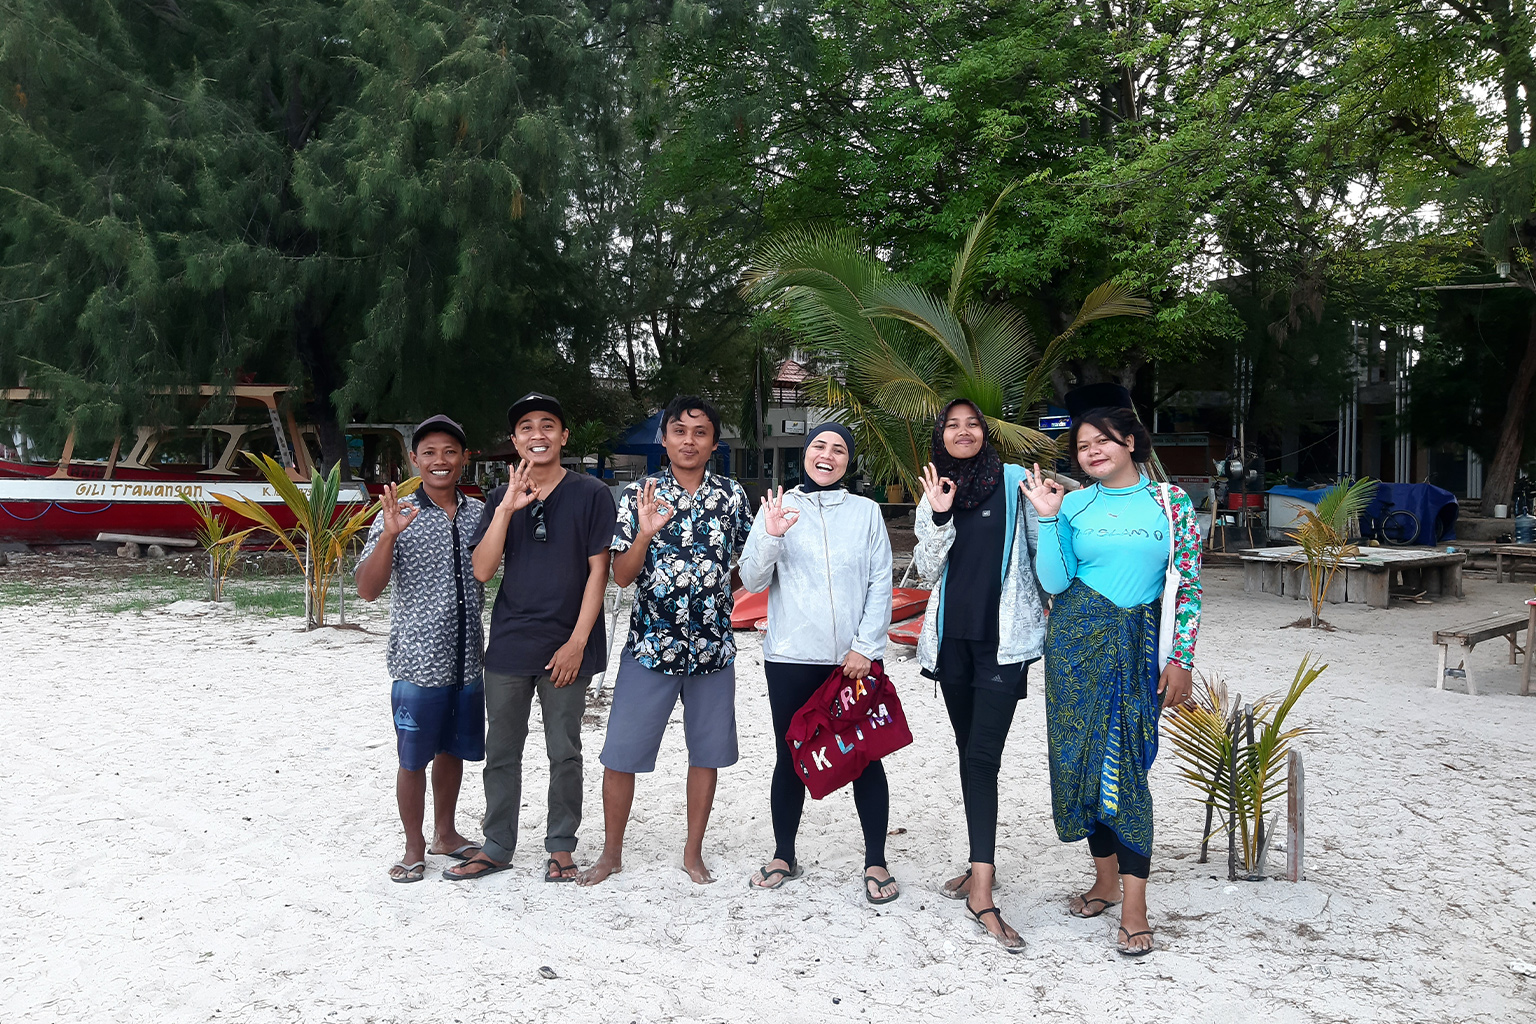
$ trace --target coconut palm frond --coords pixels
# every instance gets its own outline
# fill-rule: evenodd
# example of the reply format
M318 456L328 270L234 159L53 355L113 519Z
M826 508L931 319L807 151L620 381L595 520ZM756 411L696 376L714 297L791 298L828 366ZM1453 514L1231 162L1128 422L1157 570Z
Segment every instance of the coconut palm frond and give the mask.
M871 316L892 318L907 324L936 341L950 355L961 372L975 373L979 369L978 356L959 317L930 293L914 284L894 279L887 279L871 290L872 304L868 311Z
M1011 306L974 302L968 304L961 313L978 356L974 373L990 375L1007 383L1011 398L1020 391L1038 354L1033 331L1022 312Z
M1061 337L1071 337L1082 327L1094 321L1123 316L1149 316L1153 308L1150 302L1136 294L1130 287L1114 282L1105 282L1093 290L1085 299L1070 325L1062 332Z
M968 301L978 282L995 236L997 221L1002 205L1018 187L1018 182L1012 182L1005 187L991 206L972 226L953 264L947 301L950 310L958 310Z

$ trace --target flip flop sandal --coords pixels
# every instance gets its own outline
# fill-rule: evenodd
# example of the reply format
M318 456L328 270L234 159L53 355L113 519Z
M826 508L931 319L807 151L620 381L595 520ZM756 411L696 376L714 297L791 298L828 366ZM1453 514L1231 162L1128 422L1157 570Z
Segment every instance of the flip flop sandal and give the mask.
M874 905L883 905L895 901L900 895L900 889L890 896L873 896L869 887L872 882L877 892L885 887L899 884L893 875L883 880L879 879L867 873L864 877L866 901Z
M1127 944L1133 939L1144 935L1149 936L1154 935L1155 929L1151 929L1130 933L1123 926L1119 928L1119 933L1125 936L1125 942L1117 944L1117 950L1122 956L1137 958L1145 956L1153 952L1154 946L1149 944L1146 948L1132 948Z
M1117 902L1103 900L1098 898L1091 898L1084 895L1077 898L1084 904L1081 910L1073 908L1069 905L1068 912L1071 916L1081 919L1090 919L1101 915L1110 908L1117 906ZM1086 912L1092 904L1099 904L1098 909L1091 912Z
M480 847L472 843L467 843L454 850L438 854L457 861L464 862L470 859L474 854L479 852Z
M787 881L799 878L803 873L801 868L796 862L789 870L775 868L770 870L765 863L759 870L765 884L759 884L749 877L748 884L750 889L765 890L775 890ZM770 884L766 884L775 876L779 877Z
M390 869L391 873L396 868L403 870L400 875L390 874L390 880L397 883L411 883L423 880L425 868L425 861L419 861L408 865L402 861L395 862Z
M546 862L544 882L551 883L573 882L579 870L575 864L564 865L554 858L548 858ZM573 873L569 875L564 873L568 871Z
M962 881L952 890L946 885L941 885L939 892L943 897L953 900L968 900L969 893L963 890L972 877L973 869L968 867L962 877Z
M1000 934L994 933L986 927L983 916L989 914L995 915L1001 928L1006 928L998 908L994 906L977 911L973 909L967 900L966 909L969 916L992 938L1010 954L1018 954L1024 952L1025 945L1021 937L1018 941L1017 945L1011 944L1007 938L1006 933Z
M474 881L509 869L512 863L497 865L487 858L476 856L463 862L461 866L476 865L485 865L484 869L472 874L457 874L450 868L445 868L442 873L443 878L450 881Z

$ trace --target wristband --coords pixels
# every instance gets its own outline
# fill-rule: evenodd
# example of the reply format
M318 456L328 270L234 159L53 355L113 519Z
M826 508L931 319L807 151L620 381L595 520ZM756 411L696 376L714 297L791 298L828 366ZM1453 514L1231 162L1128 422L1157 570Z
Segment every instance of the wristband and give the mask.
M1057 522L1059 516L1052 516L1047 518L1040 518L1036 520L1040 524L1052 524Z

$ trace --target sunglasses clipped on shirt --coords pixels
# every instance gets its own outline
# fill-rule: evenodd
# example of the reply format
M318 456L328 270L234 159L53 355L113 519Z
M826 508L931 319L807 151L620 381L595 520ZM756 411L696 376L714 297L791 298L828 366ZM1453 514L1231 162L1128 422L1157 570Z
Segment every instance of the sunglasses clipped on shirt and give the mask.
M528 507L530 518L533 525L533 536L536 541L547 542L548 534L544 501L536 498Z

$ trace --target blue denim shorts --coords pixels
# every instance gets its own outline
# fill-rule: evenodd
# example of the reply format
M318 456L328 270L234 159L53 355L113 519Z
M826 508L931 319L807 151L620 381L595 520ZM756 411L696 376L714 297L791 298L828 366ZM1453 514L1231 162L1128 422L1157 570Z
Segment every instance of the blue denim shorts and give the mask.
M485 755L484 700L483 679L477 677L465 684L436 687L422 686L406 680L395 680L392 689L392 707L400 766L411 771L423 770L437 754L444 753L469 761L482 761Z

